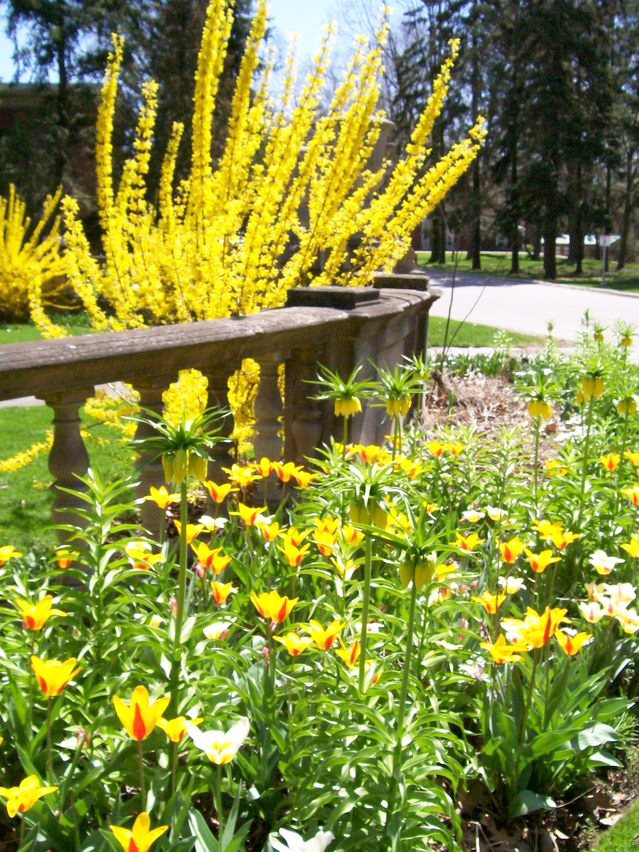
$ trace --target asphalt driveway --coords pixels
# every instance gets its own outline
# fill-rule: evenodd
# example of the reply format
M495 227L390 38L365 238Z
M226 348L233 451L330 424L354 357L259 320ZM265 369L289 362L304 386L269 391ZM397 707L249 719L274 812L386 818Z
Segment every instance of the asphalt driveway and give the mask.
M560 340L577 341L584 312L588 308L591 317L611 330L617 322L633 323L639 333L639 295L630 295L584 287L554 284L544 282L494 277L468 273L458 274L453 290L449 271L427 270L429 280L443 288L442 297L431 306L431 316L447 317L452 295L451 318L503 328L520 333L545 336L549 320L554 323L554 337Z

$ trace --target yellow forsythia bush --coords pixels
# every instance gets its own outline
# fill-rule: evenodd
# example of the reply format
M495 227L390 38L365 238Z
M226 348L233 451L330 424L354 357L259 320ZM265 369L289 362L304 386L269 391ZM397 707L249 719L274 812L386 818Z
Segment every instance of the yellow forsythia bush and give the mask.
M144 85L133 150L116 184L112 161L112 137L123 42L115 35L102 90L97 123L97 196L105 262L95 260L78 216L78 203L67 195L62 202L66 231L66 254L71 282L97 329L119 329L247 314L284 304L287 289L300 283L355 285L369 284L376 269L391 266L406 253L412 231L433 209L477 155L484 131L482 119L438 162L427 167L427 140L447 93L458 43L450 42L450 54L434 84L432 95L400 160L388 177L386 166L375 172L366 170L385 116L379 106L383 48L388 28L384 19L372 45L361 37L329 106L322 109L321 100L330 53L331 30L326 33L311 71L298 92L293 50L287 59L284 84L277 106L272 105L269 84L274 62L264 59L262 48L268 21L266 1L259 1L236 85L225 148L217 163L211 158L213 113L232 22L232 9L227 0L211 0L207 11L195 81L190 175L174 186L174 169L184 126L175 122L162 167L157 205L150 203L146 185L157 105L157 85L151 81ZM357 235L360 245L350 263L346 263L349 239ZM322 269L314 272L321 251Z
M274 60L265 59L263 47L268 23L267 2L259 0L235 89L224 151L216 163L212 156L214 109L234 14L229 0L211 0L207 11L195 79L190 176L174 185L175 166L184 126L176 122L163 160L157 204L150 203L147 182L159 87L152 81L144 84L132 155L124 164L119 181L114 180L112 140L123 40L115 35L101 92L96 139L97 201L102 231L103 263L93 256L78 213L78 202L67 195L62 201L66 235L65 254L70 282L97 331L245 315L284 304L287 290L299 284L364 286L378 269L391 267L407 252L412 232L435 207L477 156L484 134L482 118L440 161L429 165L427 141L444 102L459 44L453 40L425 108L402 155L390 174L387 162L375 172L368 168L385 116L380 104L383 47L389 31L385 12L373 42L361 37L328 107L321 106L333 32L328 28L307 79L298 87L293 46L286 60L284 83L276 106L269 90ZM249 420L256 365L246 364L229 389L237 424L244 428ZM357 236L358 249L349 258L349 242ZM38 324L44 313L36 307L34 318Z
M65 285L64 277L66 265L61 253L59 233L60 218L54 214L61 195L60 189L53 197L46 198L41 218L32 230L31 219L26 216L26 206L11 184L8 198L0 198L0 318L15 320L27 319L31 310L38 323L49 336L55 336L55 331L44 314L43 305L49 305Z

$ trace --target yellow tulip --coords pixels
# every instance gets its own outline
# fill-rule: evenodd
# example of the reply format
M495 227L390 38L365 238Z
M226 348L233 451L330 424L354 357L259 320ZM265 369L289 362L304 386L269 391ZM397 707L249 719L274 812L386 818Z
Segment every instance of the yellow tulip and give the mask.
M266 541L271 543L276 540L280 533L280 524L277 522L270 523L262 522L257 522L256 525L262 534L263 537Z
M619 464L620 460L620 455L615 452L600 456L599 461L603 466L607 472L611 473L615 471Z
M470 552L474 551L474 549L484 542L480 539L477 533L470 533L467 537L459 533L456 533L456 537L455 546L463 551Z
M313 640L307 637L303 637L293 632L289 632L284 637L274 636L273 638L284 646L290 655L295 657L312 646L313 644Z
M487 642L480 643L480 647L488 651L494 661L499 664L513 663L521 661L523 653L526 653L527 649L525 645L521 644L507 644L506 639L504 635L499 635L495 643Z
M191 543L203 532L205 528L203 524L193 524L187 523L186 528L186 538L187 544ZM182 526L180 521L176 520L174 522L178 535L181 535Z
M169 493L165 486L161 486L160 488L151 487L148 495L146 495L143 499L154 503L160 509L165 510L169 506L178 502L180 498L178 493Z
M31 666L43 695L47 697L57 697L67 685L79 672L80 668L76 668L77 658L70 658L65 661L51 660L46 661L36 656L31 656Z
M6 804L8 815L13 818L18 813L23 813L31 809L38 800L43 796L57 791L59 787L53 786L41 786L39 778L35 775L31 775L24 779L19 786L10 788L0 787L0 795L7 800Z
M23 626L29 630L38 631L44 626L50 617L66 617L69 613L56 609L52 608L53 596L49 595L45 595L35 605L22 599L16 599L16 605L23 619Z
M235 594L238 591L231 582L226 583L222 583L218 581L213 581L211 584L212 594L216 604L219 606L223 606L231 594Z
M502 561L508 564L514 564L525 547L524 543L516 536L508 541L499 543L499 548L501 555Z
M258 595L254 593L251 594L251 600L261 616L276 624L283 622L289 615L299 598L290 599L286 596L280 596L278 592L276 590Z
M502 604L506 599L508 595L501 593L494 595L488 592L484 592L481 596L472 596L472 600L482 605L488 614L495 615Z
M255 525L258 518L261 514L267 511L267 506L257 507L251 507L239 502L237 512L231 512L232 515L238 515L243 523L248 527Z
M295 568L299 567L304 557L308 552L310 546L308 543L299 548L286 539L283 547L278 548L284 555L289 566Z
M164 696L153 701L149 700L149 693L145 686L140 685L134 688L128 707L118 696L113 696L113 703L120 722L130 736L137 741L143 741L152 733L170 701L170 696Z
M184 716L180 716L171 720L160 717L157 722L157 727L164 731L171 742L176 743L180 743L187 731L189 725L198 726L203 720L203 718L197 718L191 719Z
M12 545L5 545L0 547L0 567L6 563L9 559L18 558L22 556L23 554L15 549Z
M207 480L202 483L206 489L211 499L217 504L221 504L233 490L233 487L230 483L218 484L212 481Z
M340 637L340 648L335 652L343 661L348 668L354 668L358 663L361 651L359 640L355 640L350 649L346 647Z
M319 650L328 651L332 646L345 625L338 620L334 620L325 629L317 620L312 620L301 628L310 635L312 641Z
M162 826L150 831L150 818L148 812L142 812L137 817L133 825L132 830L125 829L111 824L110 829L125 852L148 852L153 843L168 830L168 826Z
M536 573L543 573L549 565L560 561L560 558L553 556L553 551L549 549L543 550L538 555L528 549L524 549L528 558L531 570Z
M213 549L209 548L204 542L191 543L191 547L195 554L197 559L197 563L204 569L209 569L217 576L222 573L231 561L231 557L222 554L222 548L218 547Z
M562 650L566 655L573 656L577 654L582 648L584 644L592 638L591 634L585 632L581 632L574 635L567 634L557 629L555 636Z

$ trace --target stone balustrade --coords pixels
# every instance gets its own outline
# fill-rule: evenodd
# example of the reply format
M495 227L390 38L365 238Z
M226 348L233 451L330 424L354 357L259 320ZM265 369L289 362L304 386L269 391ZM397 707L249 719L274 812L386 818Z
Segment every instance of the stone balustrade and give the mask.
M176 379L180 369L199 369L208 379L209 405L227 405L227 381L244 358L254 358L261 367L261 379L255 403L255 457L286 458L301 462L337 430L331 406L313 400L316 389L308 381L316 378L319 363L346 375L359 363L363 376L372 372L372 363L392 367L404 356L423 351L429 307L440 293L433 289L317 288L290 290L286 307L243 317L3 346L0 364L0 401L33 395L43 400L52 410L54 438L48 466L54 477L54 521L68 521L67 509L73 504L70 495L59 488L78 489L77 475L86 474L89 460L80 432L80 409L97 384L128 382L139 392L142 406L160 413L163 391ZM380 408L368 407L353 420L352 440L370 444L382 440L386 428ZM139 460L141 493L147 494L150 486L163 483L160 461ZM230 442L222 442L211 451L210 478L222 479L221 468L231 465ZM143 521L152 530L159 522L154 505L146 501ZM285 407L279 391L278 371L282 363L285 371ZM223 427L229 436L234 424L227 417ZM144 437L146 427L141 423L137 437Z

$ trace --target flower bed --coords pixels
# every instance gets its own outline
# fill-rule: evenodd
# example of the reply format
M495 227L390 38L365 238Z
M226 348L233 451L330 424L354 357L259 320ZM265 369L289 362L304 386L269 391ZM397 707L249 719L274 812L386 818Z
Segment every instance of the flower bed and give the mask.
M233 465L225 482L208 482L200 461L214 439L205 421L158 428L151 444L165 461L167 485L146 495L167 514L158 541L138 525L126 482L91 476L66 544L45 559L1 541L3 694L1 795L7 806L4 830L7 848L66 849L331 850L461 848L462 823L480 825L484 814L516 834L587 790L596 775L621 766L635 721L637 611L635 607L639 441L634 394L639 376L624 347L609 346L588 331L581 352L571 360L560 360L551 345L514 380L529 423L487 440L468 428L425 433L416 425L425 375L418 361L367 383L323 371L318 392L344 417L344 440L325 448L306 467L265 459ZM393 438L385 447L348 444L348 424L364 394L386 409Z

